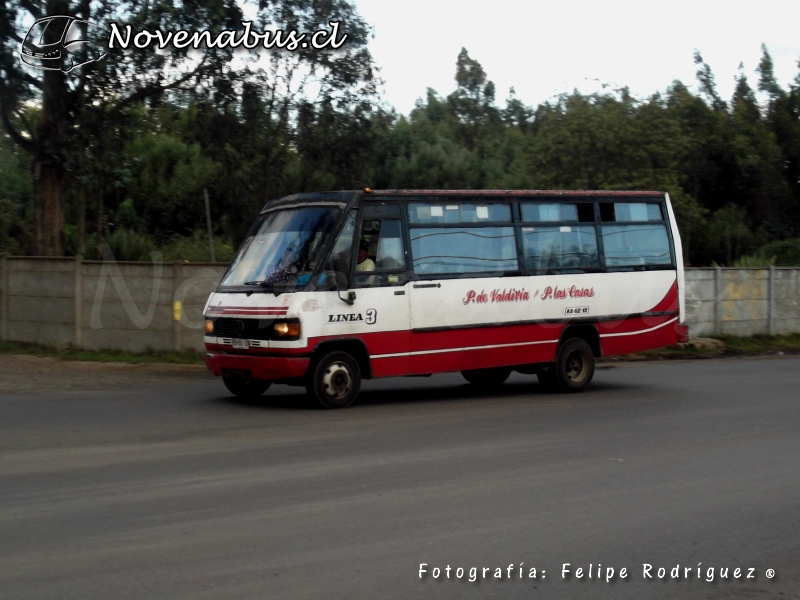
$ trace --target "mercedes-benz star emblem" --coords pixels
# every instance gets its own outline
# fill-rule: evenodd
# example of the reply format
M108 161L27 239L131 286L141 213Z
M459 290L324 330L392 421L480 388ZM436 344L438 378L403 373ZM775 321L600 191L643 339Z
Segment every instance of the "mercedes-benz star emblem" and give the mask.
M241 320L237 320L235 324L235 332L237 336L241 336L244 334L245 330L245 325L243 321Z

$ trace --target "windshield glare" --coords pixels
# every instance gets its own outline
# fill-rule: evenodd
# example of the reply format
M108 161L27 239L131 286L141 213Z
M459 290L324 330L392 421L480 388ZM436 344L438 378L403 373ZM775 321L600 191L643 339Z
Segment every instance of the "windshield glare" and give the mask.
M308 283L314 269L321 260L325 242L330 237L341 212L337 207L322 206L271 211L260 216L219 287L241 286L251 282L262 282L264 286L299 287Z

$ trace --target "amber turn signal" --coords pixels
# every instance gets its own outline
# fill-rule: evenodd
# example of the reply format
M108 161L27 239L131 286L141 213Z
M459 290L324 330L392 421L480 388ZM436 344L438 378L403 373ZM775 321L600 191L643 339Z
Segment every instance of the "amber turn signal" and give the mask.
M213 334L214 332L214 322L211 320L206 320L205 323L205 333L209 334Z

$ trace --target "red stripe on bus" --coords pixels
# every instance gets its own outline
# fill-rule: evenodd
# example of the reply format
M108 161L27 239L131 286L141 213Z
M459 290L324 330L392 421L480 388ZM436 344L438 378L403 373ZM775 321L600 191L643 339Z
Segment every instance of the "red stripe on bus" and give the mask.
M677 280L675 280L663 299L647 312L661 312L678 311L678 291Z
M267 307L263 308L253 307L210 307L207 312L209 314L237 314L250 315L273 314L286 314L288 311L288 307Z
M677 316L665 316L661 317L650 317L647 323L639 323L649 325L624 332L616 331L607 327L604 331L611 334L605 337L601 331L601 347L603 356L625 354L678 344L678 326ZM655 319L660 320L658 324L652 324Z

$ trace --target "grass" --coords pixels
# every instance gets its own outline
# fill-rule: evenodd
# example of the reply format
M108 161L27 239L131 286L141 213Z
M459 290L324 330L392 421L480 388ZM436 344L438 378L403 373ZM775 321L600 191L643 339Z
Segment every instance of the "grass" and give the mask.
M203 356L194 350L172 351L160 351L150 350L139 353L127 352L119 350L86 350L69 347L63 349L45 345L17 342L0 342L0 355L5 354L28 355L47 357L63 360L69 360L103 362L118 362L132 364L150 364L157 363L180 364L203 364Z
M795 354L800 353L800 334L789 334L776 336L760 335L748 337L722 336L717 338L726 345L722 348L696 348L689 346L682 347L676 346L657 349L625 356L620 358L635 360L689 358L705 358L719 356L745 356L785 354Z
M762 335L747 337L738 337L726 336L719 338L726 343L726 353L741 355L753 354L778 353L776 352L793 353L800 352L800 334L787 334L789 335L771 336Z
M673 359L696 358L707 358L717 356L721 356L725 354L725 350L718 348L701 348L672 346L670 347L660 348L632 354L615 357L610 357L619 360L650 360Z

